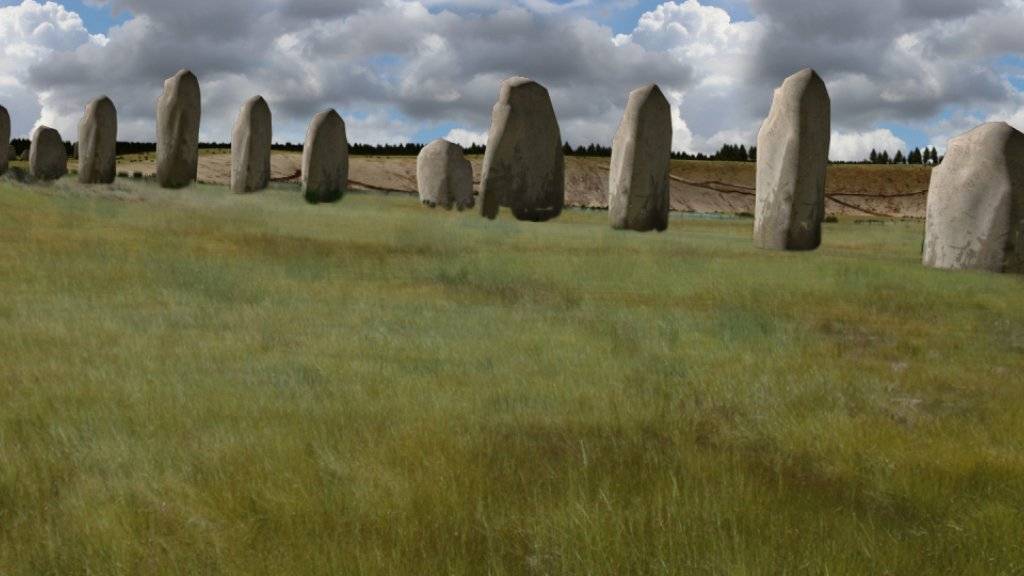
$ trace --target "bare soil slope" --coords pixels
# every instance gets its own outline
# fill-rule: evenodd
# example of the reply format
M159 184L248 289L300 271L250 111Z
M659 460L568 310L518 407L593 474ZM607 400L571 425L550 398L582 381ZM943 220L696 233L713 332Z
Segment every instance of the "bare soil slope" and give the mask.
M835 165L829 167L827 186L827 210L828 214L920 218L924 217L930 168L921 166L858 165ZM673 161L671 174L672 210L707 213L754 213L755 164L751 163L698 161ZM354 189L397 191L416 194L415 157L397 157L351 156L350 161L350 183ZM566 161L567 203L573 207L606 208L609 159L568 157ZM199 179L204 182L227 184L230 177L230 154L225 151L206 151L200 158ZM283 182L300 180L301 157L299 153L275 152L272 158L272 179ZM119 172L155 174L153 155L126 157L119 164ZM479 186L482 157L469 157L474 169L474 182Z

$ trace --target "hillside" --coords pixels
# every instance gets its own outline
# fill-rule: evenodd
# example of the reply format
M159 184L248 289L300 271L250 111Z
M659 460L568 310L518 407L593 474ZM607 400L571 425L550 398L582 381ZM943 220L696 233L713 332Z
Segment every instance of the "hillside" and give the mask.
M924 218L930 168L920 166L875 165L833 165L828 169L826 212L836 215ZM677 211L707 213L754 213L755 164L751 163L676 160L671 164L672 209ZM352 156L350 160L350 179L354 188L416 193L415 158ZM609 159L603 158L566 157L567 203L572 206L602 208L606 206ZM225 151L211 151L200 157L200 181L225 185L230 180L230 155ZM272 161L272 177L280 181L299 181L301 154L275 152ZM155 174L153 155L124 158L118 169L127 173ZM478 185L483 157L470 157Z

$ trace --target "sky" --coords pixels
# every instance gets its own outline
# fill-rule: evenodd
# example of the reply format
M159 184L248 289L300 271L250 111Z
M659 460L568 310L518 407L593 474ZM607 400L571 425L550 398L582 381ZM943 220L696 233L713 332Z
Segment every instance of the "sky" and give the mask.
M933 145L944 151L947 140L985 121L1005 121L1024 129L1024 0L693 0L662 2L638 0L216 0L0 0L0 103L11 112L13 137L27 137L37 125L55 126L66 140L77 140L77 124L88 101L106 94L119 108L119 140L154 141L155 104L165 78L186 67L200 78L203 101L201 140L227 142L239 108L251 95L262 94L272 106L275 142L302 142L309 120L322 109L335 108L345 119L350 143L423 142L442 136L461 144L484 143L500 81L515 74L532 78L549 88L564 138L572 144L611 143L630 90L655 82L672 103L674 150L711 153L726 143L753 145L776 88L790 74L811 66L826 80L832 101L832 160L861 160L874 148L892 152Z

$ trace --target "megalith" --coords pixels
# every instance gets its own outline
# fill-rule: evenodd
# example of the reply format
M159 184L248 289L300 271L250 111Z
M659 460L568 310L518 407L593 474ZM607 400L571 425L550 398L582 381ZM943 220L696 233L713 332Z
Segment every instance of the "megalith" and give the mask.
M40 180L56 180L67 174L67 166L68 156L63 140L57 130L44 126L40 126L34 131L31 143L29 159L31 175Z
M970 269L997 272L1024 273L1024 134L1003 122L985 123L951 140L942 163L932 170L927 202L927 215L923 259L925 266L947 269Z
M198 80L194 74L187 70L182 70L165 81L163 92L157 103L157 179L160 186L166 188L181 188L187 186L197 178L198 166L198 144L201 115L201 96Z
M670 193L669 179L672 139L671 106L658 86L652 84L630 92L626 109L613 142L609 182L609 215L612 228L640 231L665 231L668 226Z
M335 110L331 109L319 113L314 117L308 129L303 150L302 167L302 188L306 200L311 203L334 202L340 199L346 191L348 176L348 143L344 121Z
M449 209L454 207L460 210L473 207L475 203L473 192L473 173L471 163L465 158L461 147L444 139L437 139L422 149L417 158L417 185L420 199L423 204L432 208L439 206Z
M825 213L825 186L830 140L830 100L825 83L812 69L805 69L787 78L775 92L771 109L758 134L754 243L760 248L778 250L814 250L821 244L821 226Z
M269 106L261 96L255 96L247 101L242 107L233 128L231 150L231 174L230 187L234 193L243 193L261 190L268 186L270 179L270 166L272 142L272 116Z
M113 183L116 175L117 112L114 105L108 97L104 96L89 103L79 124L78 150L79 154L78 173L78 181L84 184Z
M0 153L0 176L7 172L9 165L9 160L14 157L10 152L11 148L10 137L11 126L9 113L5 107L0 106L0 143L3 147L3 153Z
M557 217L564 206L564 161L560 130L547 89L534 81L523 77L513 77L504 81L501 86L498 100L492 111L492 119L482 172L481 193L481 215L491 219L496 217L501 206L510 207L516 219L541 222Z

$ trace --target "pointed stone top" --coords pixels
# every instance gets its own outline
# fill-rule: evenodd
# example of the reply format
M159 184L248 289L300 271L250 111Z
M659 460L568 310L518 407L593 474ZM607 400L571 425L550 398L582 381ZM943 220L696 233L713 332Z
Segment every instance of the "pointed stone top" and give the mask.
M270 109L268 104L262 96L257 95L250 98L243 103L242 110L244 114L247 110L250 113L257 110L269 112Z
M1018 132L1016 129L1005 121L994 121L983 123L973 128L964 134L968 134L974 132L1012 132Z
M502 85L510 87L517 87L532 83L536 85L536 82L529 78L521 76L513 76L503 81Z
M812 68L805 68L786 78L783 84L800 83L805 85L813 83L824 86L824 82L820 75Z
M339 113L333 108L329 108L320 112L315 116L314 121L323 121L329 119L336 119L339 121L343 122L343 120Z
M660 88L657 84L653 83L638 88L632 91L629 96L631 100L633 97L646 99L652 96L659 97L659 96L663 99L667 100Z
M195 74L191 70L187 69L181 69L172 77L176 78L180 78L188 76L195 77Z

